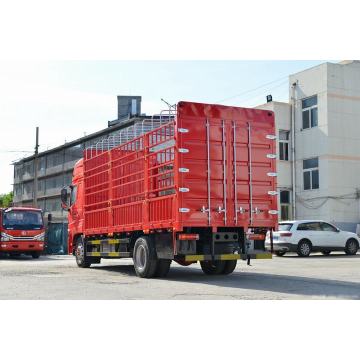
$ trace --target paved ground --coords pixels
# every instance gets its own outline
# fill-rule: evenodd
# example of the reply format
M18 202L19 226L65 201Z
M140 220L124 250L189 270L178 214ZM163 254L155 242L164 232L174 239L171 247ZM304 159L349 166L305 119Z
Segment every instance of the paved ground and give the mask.
M13 259L0 257L0 299L329 299L360 299L360 254L350 257L339 253L327 257L320 255L313 255L306 259L288 255L282 258L276 257L272 260L257 260L252 262L252 266L246 266L246 262L240 261L234 273L229 276L205 276L199 266L182 267L174 263L166 279L143 279L136 277L131 260L103 260L101 265L96 265L89 269L78 268L72 256L47 256L34 261L30 256Z

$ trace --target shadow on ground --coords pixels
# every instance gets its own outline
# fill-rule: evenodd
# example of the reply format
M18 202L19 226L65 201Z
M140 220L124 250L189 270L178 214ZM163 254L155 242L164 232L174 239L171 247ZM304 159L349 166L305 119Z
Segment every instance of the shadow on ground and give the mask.
M285 258L300 259L302 260L307 259L311 259L313 258L319 260L321 259L328 260L332 258L348 258L346 259L355 258L360 258L360 252L355 255L347 255L343 253L332 253L329 255L324 255L320 253L311 254L309 257L301 257L299 256L295 253L286 253L285 255L278 257L280 256L273 255L277 258Z
M306 297L326 297L346 299L360 299L360 283L338 280L324 279L287 275L278 275L265 273L243 272L239 269L232 274L228 276L221 275L217 276L209 276L204 274L200 269L192 267L177 267L173 266L166 278L158 279L154 279L157 281L178 282L191 284L195 286L195 292L193 287L188 287L189 299L192 293L196 292L196 284L201 284L215 286L237 290L250 290L267 291L272 293L298 295ZM99 272L110 272L114 274L129 276L136 276L133 265L122 265L118 266L104 266L92 268ZM152 279L147 279L144 281L155 281Z
M48 261L52 261L57 260L55 261L63 260L67 260L67 259L64 255L63 259L62 256L54 257L50 257L47 255L42 255L37 259L33 259L31 255L22 255L12 256L5 254L0 254L0 261L22 261L27 262L25 261L37 262L42 261L40 262Z

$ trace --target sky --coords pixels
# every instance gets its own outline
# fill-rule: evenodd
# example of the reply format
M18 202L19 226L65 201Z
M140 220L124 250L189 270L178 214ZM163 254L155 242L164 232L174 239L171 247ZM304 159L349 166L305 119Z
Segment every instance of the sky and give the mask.
M1 125L0 164L0 194L11 191L13 180L13 161L32 154L34 150L36 125L40 127L40 152L107 127L107 121L117 119L117 95L142 95L142 112L150 115L159 113L165 107L160 98L173 104L179 101L193 101L237 106L252 107L266 102L266 95L272 94L274 101L288 101L288 79L289 75L324 62L325 61L310 61L54 61L0 62L0 121Z

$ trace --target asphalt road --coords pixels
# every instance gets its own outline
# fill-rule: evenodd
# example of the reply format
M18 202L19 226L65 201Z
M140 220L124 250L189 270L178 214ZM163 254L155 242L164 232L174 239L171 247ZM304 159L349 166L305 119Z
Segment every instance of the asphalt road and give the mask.
M249 267L244 261L240 261L234 273L228 276L205 276L198 265L183 267L173 263L167 278L161 279L140 279L135 274L131 260L102 260L102 264L88 269L77 268L73 256L44 256L37 260L25 256L13 259L0 257L0 299L360 299L360 252L355 256L347 256L340 253L335 253L327 257L316 253L308 258L300 258L295 255L287 255L281 258L275 256L273 260L254 260Z

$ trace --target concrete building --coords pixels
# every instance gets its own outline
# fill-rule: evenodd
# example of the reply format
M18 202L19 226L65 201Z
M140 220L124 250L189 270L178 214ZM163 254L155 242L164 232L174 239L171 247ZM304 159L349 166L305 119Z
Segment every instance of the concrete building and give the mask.
M83 155L83 150L88 147L99 142L120 131L148 117L145 116L139 116L141 112L141 96L118 96L118 119L108 123L108 127L100 131L38 154L37 165L37 189L34 189L35 170L34 165L34 155L22 159L14 164L14 183L13 187L14 195L14 206L30 206L34 205L34 196L36 191L37 202L38 206L44 211L45 215L51 213L54 221L60 222L67 220L67 213L61 209L60 194L61 188L71 184L72 172L75 164ZM128 109L129 113L125 114Z
M270 102L257 107L275 111L278 142L278 178L280 218L285 219L321 219L335 223L342 229L355 231L360 219L360 75L360 61L346 61L338 63L325 63L289 76L289 103Z

